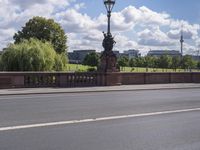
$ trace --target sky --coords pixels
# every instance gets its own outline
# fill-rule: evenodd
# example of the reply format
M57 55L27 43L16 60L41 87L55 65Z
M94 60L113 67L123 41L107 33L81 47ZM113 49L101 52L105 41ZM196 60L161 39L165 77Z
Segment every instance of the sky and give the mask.
M200 0L117 0L113 10L111 21L111 31L117 43L113 49L121 52L130 49L139 49L143 56L150 50L180 50L180 42L179 42L181 30L182 30L185 41L184 46L184 54L190 54L197 55L200 47ZM13 35L24 26L26 22L34 16L42 16L48 18L52 18L62 26L65 31L68 38L67 44L69 47L68 51L83 49L95 49L98 51L103 51L102 44L103 36L102 31L106 31L107 25L106 10L103 4L103 0L0 0L0 50L6 47L9 43L13 43Z

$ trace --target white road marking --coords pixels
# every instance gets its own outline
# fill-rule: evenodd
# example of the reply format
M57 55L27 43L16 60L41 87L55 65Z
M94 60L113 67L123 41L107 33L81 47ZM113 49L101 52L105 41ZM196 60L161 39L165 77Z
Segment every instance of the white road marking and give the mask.
M118 116L114 116L106 117L91 119L76 120L66 121L55 122L43 123L34 124L24 125L16 126L4 127L0 127L0 132L3 131L17 130L22 129L36 128L43 127L55 126L62 125L74 124L83 123L87 123L100 121L104 121L113 120L129 118L142 117L152 116L168 114L180 113L196 111L200 111L200 108L193 108L191 109L174 110L159 112L146 113L138 114L124 115Z

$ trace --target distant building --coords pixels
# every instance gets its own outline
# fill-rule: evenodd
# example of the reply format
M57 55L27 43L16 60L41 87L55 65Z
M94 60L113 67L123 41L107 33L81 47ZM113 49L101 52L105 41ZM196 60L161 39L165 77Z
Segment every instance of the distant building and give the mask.
M149 51L147 55L149 56L160 57L161 56L166 55L174 57L181 57L182 56L180 52L175 50L153 50Z
M200 61L200 56L193 56L195 55L191 56L193 60L198 61Z
M123 53L125 52L121 53L118 51L113 51L117 58L124 57L128 57L128 54Z
M120 53L119 57L129 57L129 55L123 52L124 53Z
M117 58L121 57L120 56L120 52L118 51L113 51Z
M77 65L77 63L81 64L86 56L88 54L94 52L96 52L96 50L75 50L72 52L68 52L69 63L76 63Z
M75 50L72 52L68 52L69 63L77 64L81 64L86 56L87 54L95 52L99 54L100 56L102 53L103 52L99 53L95 51L97 50ZM121 53L118 51L113 51L114 53L117 57L118 58L122 57L124 56L130 58L128 59L139 57L142 55L139 52L139 50L129 49L131 50L127 50L122 53Z
M114 53L117 57L117 58L122 57L128 57L129 59L139 57L142 55L139 53L139 50L130 49L132 50L127 50L122 53L121 53L118 51L113 51Z
M134 58L140 57L141 55L139 52L139 50L129 49L131 50L124 51L124 54L128 56L129 59Z

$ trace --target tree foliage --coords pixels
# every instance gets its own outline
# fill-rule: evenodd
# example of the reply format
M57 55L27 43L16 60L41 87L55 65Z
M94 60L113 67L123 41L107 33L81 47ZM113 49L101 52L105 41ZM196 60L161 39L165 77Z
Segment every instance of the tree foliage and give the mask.
M151 68L155 68L155 65L156 67L158 63L158 59L155 57L147 56L145 57L144 58L144 64L143 62L144 66L144 67Z
M1 56L0 54L0 71L4 70L3 69Z
M46 71L59 70L57 69L62 70L64 64L61 63L57 64L57 60L60 55L56 53L51 43L46 42L44 43L36 39L31 39L29 40L25 40L18 44L12 44L6 49L2 55L2 61L3 71ZM61 60L60 57L59 60Z
M139 57L135 58L136 60L136 66L140 67L144 67L144 57Z
M131 58L129 61L129 66L132 67L137 67L137 63L135 58Z
M198 61L197 64L197 68L200 69L200 61Z
M165 55L161 56L158 60L158 68L170 68L172 64L172 57Z
M185 55L182 59L182 60L181 64L183 69L190 69L195 67L195 62L192 58L191 56L187 55Z
M44 42L46 41L51 42L56 52L60 54L61 53L65 53L67 48L66 41L67 43L67 36L66 36L64 31L61 26L52 19L48 19L41 17L34 17L28 21L24 27L22 27L22 31L18 31L14 36L15 43L19 43L25 39L29 40L31 38L36 38Z
M192 57L188 55L184 56L183 58L179 57L173 57L166 55L164 55L160 57L153 57L149 56L141 57L131 58L129 61L128 57L122 57L118 59L118 64L122 67L135 67L152 68L162 68L175 69L175 70L179 68L187 69L191 69L200 68L200 61L199 63L192 59Z
M177 70L175 69L180 68L181 62L181 58L179 57L173 57L172 60L171 68Z
M65 67L67 63L67 59L65 54L63 53L61 54L57 54L55 58L54 69L56 71L60 71L64 70Z
M94 66L92 67L97 66L98 66L100 62L100 58L98 54L94 52L87 54L83 61L83 65Z
M129 61L128 57L122 56L124 57L120 57L118 60L118 65L122 67L125 67L129 65Z

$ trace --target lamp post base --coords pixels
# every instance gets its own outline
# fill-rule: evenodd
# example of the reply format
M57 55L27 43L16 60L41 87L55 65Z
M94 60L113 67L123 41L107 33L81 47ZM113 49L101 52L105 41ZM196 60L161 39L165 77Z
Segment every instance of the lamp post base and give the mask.
M102 55L101 56L101 60L99 68L98 66L98 71L101 72L120 72L120 70L117 66L117 58L113 51L104 51Z

